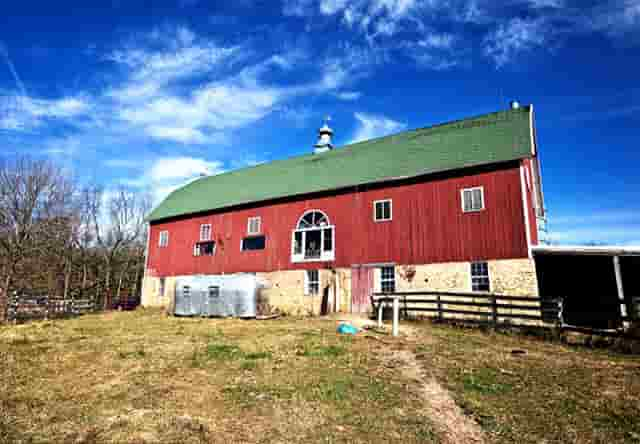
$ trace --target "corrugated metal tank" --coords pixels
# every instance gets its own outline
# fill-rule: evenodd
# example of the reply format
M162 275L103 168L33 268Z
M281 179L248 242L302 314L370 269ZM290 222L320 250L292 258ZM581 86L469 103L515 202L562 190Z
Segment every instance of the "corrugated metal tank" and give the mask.
M175 303L175 314L179 316L235 317L244 318L256 317L257 311L258 292L262 285L256 276L249 274L234 274L232 275L205 275L180 277L176 280Z

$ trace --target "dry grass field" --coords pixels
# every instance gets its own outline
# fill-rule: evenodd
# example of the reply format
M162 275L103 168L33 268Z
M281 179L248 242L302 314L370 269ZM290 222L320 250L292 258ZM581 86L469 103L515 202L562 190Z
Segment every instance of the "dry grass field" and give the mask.
M379 333L361 334L352 338L335 334L336 321L287 318L265 321L172 318L154 310L88 315L80 318L0 327L0 442L154 443L367 442L536 442L640 442L640 358L567 347L533 339L427 324L404 324L405 337L396 340ZM525 354L513 354L514 349L525 350Z

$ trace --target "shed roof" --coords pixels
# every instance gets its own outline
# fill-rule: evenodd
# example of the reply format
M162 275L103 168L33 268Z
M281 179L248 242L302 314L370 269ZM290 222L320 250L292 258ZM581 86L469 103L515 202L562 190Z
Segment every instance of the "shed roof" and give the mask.
M174 191L147 217L152 222L168 218L291 196L295 196L396 179L413 177L463 168L507 161L528 157L532 154L532 106L524 106L517 109L511 109L429 127L407 131L393 135L352 144L321 154L308 154L237 170L196 180Z

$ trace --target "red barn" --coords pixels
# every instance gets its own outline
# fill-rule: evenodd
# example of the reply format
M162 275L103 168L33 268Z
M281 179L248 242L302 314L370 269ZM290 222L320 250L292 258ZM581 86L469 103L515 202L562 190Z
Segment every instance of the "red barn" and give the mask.
M333 149L330 128L323 126L313 153L199 179L173 192L151 213L146 270L142 301L143 305L165 305L173 295L176 277L254 272L269 284L266 293L270 305L289 312L316 312L321 305L332 310L354 312L368 309L370 291L415 290L420 289L499 292L532 295L537 294L537 280L530 248L538 242L537 220L544 215L532 106L514 106L508 110L424 128Z

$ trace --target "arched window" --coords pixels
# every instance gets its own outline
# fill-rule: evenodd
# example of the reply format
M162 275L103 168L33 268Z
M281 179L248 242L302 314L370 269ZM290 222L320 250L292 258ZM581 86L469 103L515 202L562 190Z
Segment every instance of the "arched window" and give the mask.
M329 219L326 214L318 210L310 210L303 214L293 232L292 239L292 262L315 261L329 261L334 260L334 226L331 225Z
M298 222L297 229L303 229L317 227L323 227L329 225L329 220L327 216L323 212L316 210L312 210L305 212Z

